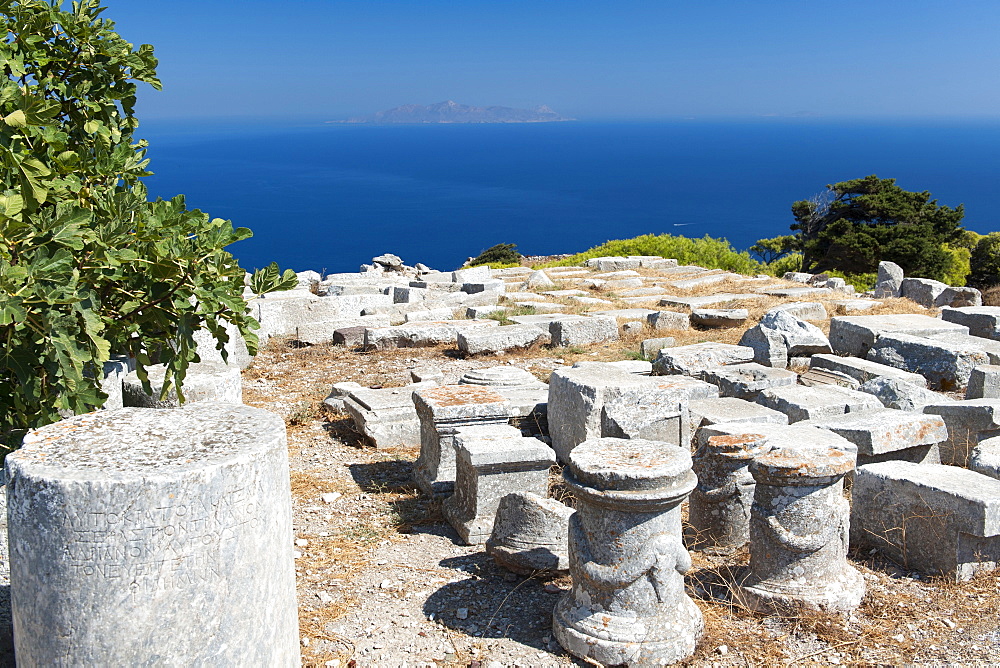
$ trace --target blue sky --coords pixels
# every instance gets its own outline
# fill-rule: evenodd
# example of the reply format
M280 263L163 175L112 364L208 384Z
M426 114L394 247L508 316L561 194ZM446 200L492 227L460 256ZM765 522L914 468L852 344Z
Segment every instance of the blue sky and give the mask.
M451 99L467 104L525 107L543 104L581 119L629 119L814 115L826 117L998 117L1000 106L1000 2L973 0L824 1L820 0L622 0L602 2L583 0L408 0L266 0L105 0L106 14L128 41L155 45L165 92L144 91L140 97L139 118L239 117L294 120L343 118L409 103L425 104Z

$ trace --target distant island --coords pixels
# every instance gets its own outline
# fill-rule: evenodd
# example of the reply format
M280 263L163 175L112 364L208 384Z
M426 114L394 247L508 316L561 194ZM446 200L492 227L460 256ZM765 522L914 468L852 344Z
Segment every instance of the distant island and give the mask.
M363 124L419 124L442 123L530 123L571 121L576 119L561 116L547 106L543 105L530 109L519 109L501 106L480 107L460 104L451 100L431 105L404 105L370 115L329 122L334 123Z

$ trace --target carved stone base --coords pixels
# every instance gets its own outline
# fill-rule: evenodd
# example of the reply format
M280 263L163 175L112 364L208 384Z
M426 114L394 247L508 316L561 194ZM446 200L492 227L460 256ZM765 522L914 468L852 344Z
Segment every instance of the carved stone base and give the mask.
M589 607L575 604L577 600L572 590L560 600L553 613L553 629L556 639L566 651L580 658L588 658L605 665L665 665L675 663L692 655L704 628L702 614L691 598L683 597L677 605L662 605L654 616L626 617L607 612L596 611Z
M858 607L866 591L866 587L862 574L849 566L842 571L841 575L825 586L805 589L799 588L785 588L765 582L746 584L734 590L734 597L744 606L758 612L792 612L802 609L816 610L833 613L847 613Z

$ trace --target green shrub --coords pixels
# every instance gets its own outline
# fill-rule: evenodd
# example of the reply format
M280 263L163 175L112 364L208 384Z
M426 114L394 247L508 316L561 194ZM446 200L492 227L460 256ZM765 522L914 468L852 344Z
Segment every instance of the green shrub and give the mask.
M987 289L994 286L1000 285L1000 232L994 232L980 237L971 253L970 260L970 269L969 284L981 289Z
M104 404L98 381L103 364L113 352L134 355L141 378L149 391L144 368L155 358L166 365L164 395L173 383L183 401L182 383L189 364L198 360L192 334L206 327L222 345L227 342L226 323L236 325L253 353L258 342L251 330L257 327L242 297L245 273L225 247L251 235L249 230L185 207L183 196L150 202L141 180L146 175L145 142L132 140L138 122L133 113L137 81L159 88L152 46L135 48L113 31L114 23L100 18L100 0L80 0L67 12L44 0L0 2L0 17L6 37L0 46L0 260L0 442L15 446L24 430L57 421L61 410L79 414ZM258 285L268 290L294 285L294 273L279 274L276 266Z
M797 272L801 271L802 253L793 253L784 256L767 264L764 272L774 276L780 277L789 272Z
M714 238L707 236L699 239L695 239L667 234L654 235L648 234L629 239L610 241L559 261L548 263L543 266L574 266L594 257L639 255L656 256L676 259L682 265L696 265L710 269L721 269L749 275L760 273L765 267L751 257L746 251L736 251L727 240Z
M949 244L942 244L942 248L946 256L946 260L941 280L945 283L952 286L965 286L968 277L971 271L971 253L969 249L961 246L957 246Z
M522 255L516 249L516 244L497 244L483 251L480 255L469 262L467 266L489 265L494 268L500 268L500 266L521 266Z

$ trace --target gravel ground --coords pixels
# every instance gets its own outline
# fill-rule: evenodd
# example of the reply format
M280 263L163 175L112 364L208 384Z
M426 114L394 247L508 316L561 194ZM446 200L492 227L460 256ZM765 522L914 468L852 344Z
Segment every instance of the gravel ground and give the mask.
M303 665L311 666L536 666L587 665L565 654L551 636L551 611L560 594L569 588L569 577L545 572L523 578L496 566L481 547L464 546L440 514L439 504L420 497L408 481L418 450L377 450L355 434L348 419L325 412L320 405L332 383L347 380L386 387L406 384L410 368L437 365L451 382L470 368L512 363L544 377L551 368L580 359L608 359L611 351L565 353L561 358L543 356L462 361L452 350L436 349L362 353L322 346L296 348L274 341L245 374L246 402L283 413L289 426ZM909 572L870 555L853 555L853 562L863 573L869 589L862 606L848 618L811 614L791 618L757 615L732 606L727 586L738 578L748 554L714 557L696 552L687 585L705 615L706 633L688 665L715 666L818 664L1000 663L1000 577L989 573L962 585Z

